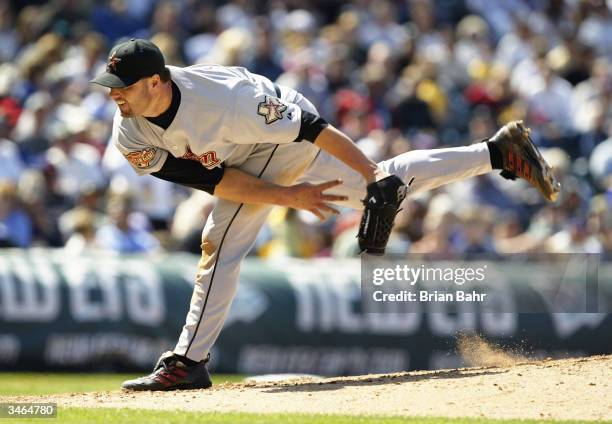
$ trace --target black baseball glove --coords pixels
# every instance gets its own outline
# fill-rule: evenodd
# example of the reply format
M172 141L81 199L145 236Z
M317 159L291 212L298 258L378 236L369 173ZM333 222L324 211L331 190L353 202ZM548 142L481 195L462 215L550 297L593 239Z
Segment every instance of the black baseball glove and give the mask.
M399 210L399 206L406 196L407 189L414 179L412 179L407 186L401 179L394 175L391 175L381 180L371 183L367 187L367 196L363 201L364 205L364 209L358 234L358 240L361 253L365 252L372 255L383 255L393 226L395 217Z

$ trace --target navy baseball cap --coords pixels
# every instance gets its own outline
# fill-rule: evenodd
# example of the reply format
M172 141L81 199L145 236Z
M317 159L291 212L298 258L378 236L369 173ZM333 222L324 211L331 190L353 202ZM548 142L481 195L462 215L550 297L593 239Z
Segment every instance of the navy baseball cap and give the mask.
M165 68L165 61L163 55L157 46L148 40L131 38L133 39L119 44L112 48L107 62L106 71L89 82L112 88L123 88L131 85L143 78L162 73Z

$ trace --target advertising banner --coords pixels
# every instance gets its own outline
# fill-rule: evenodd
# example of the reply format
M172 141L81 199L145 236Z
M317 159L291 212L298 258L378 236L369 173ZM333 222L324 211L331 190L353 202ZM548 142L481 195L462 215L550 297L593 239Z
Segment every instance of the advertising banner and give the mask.
M373 284L373 265L357 259L340 260L334 259L262 261L248 258L242 266L239 289L220 337L212 352L211 365L216 372L249 374L290 372L337 375L453 367L463 365L457 351L457 335L475 333L504 348L521 350L526 356L555 356L612 353L612 314L608 308L612 284L612 263L582 258L583 272L552 272L561 268L547 260L537 262L487 261L489 284L497 286L498 294L496 302L448 301L373 301L373 291L363 285L409 292L413 286L397 288L403 278L387 278L383 284ZM190 299L198 257L186 254L143 256L96 255L73 257L58 249L0 250L0 370L148 371L161 352L172 349L183 326ZM447 263L432 261L417 266L453 268ZM463 267L483 268L482 261L462 262ZM538 287L543 280L557 281L566 278L555 286ZM569 287L588 287L569 297ZM484 290L461 283L462 291Z

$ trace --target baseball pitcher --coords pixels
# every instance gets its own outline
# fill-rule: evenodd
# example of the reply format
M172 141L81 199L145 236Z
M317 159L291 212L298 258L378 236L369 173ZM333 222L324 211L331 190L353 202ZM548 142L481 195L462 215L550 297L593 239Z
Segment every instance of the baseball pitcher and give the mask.
M202 236L202 251L189 311L174 351L163 354L150 375L123 383L123 388L133 390L162 390L207 388L212 385L207 366L209 352L221 330L236 291L241 261L250 250L273 205L279 205L308 210L320 217L337 212L330 204L344 205L364 210L358 236L361 250L370 254L383 254L396 213L410 183L409 193L419 192L498 169L509 179L522 178L538 189L547 200L554 201L560 185L529 137L529 131L519 122L510 122L487 141L464 147L407 152L378 164L365 157L348 137L325 121L310 102L295 90L275 84L265 77L253 74L244 68L202 64L182 68L165 65L164 57L154 44L145 40L133 39L112 48L105 71L91 82L110 88L109 96L119 106L113 122L112 141L139 174L146 174L214 194L219 200L205 225Z

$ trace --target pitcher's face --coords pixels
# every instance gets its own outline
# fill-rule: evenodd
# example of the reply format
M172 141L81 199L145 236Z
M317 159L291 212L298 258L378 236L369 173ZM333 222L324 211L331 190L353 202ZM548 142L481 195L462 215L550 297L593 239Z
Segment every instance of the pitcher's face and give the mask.
M144 78L126 88L111 88L109 95L118 106L122 116L127 118L137 116L142 116L151 103L152 97L148 84L148 78Z

